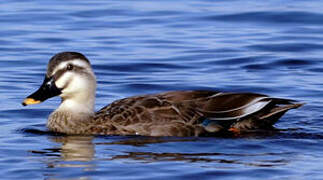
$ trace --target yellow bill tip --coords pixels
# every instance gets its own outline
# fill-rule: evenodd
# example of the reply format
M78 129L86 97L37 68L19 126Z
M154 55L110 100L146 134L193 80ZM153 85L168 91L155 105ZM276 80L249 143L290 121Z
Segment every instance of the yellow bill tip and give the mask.
M26 98L22 103L23 106L26 106L32 104L37 104L41 102L40 100L36 100L32 98Z

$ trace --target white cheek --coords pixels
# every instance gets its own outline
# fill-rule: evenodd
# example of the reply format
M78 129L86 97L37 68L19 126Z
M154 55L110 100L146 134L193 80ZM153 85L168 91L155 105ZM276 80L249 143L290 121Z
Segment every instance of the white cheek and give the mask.
M77 74L75 74L67 80L69 80L62 91L62 96L69 95L78 95L84 93L85 93L90 90L92 86L93 87L95 88L95 83L93 86L91 83L87 78ZM62 81L63 82L64 78Z
M69 82L68 86L66 87L66 91L71 92L75 91L79 91L85 88L86 88L84 80L81 76L80 78L80 75L74 75L73 78L73 80Z
M65 72L59 79L55 81L55 85L59 88L63 88L67 86L67 83L69 83L69 81L72 81L72 73L68 72Z

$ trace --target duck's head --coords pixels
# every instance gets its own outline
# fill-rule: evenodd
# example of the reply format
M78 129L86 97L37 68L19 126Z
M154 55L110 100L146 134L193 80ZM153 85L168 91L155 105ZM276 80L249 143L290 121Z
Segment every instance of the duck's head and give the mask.
M91 106L87 108L93 109L95 96L96 84L96 79L91 67L89 60L85 56L80 53L74 52L63 52L57 54L51 58L48 64L47 71L45 78L40 88L35 92L26 98L22 103L24 106L32 104L37 104L42 102L49 98L59 95L62 99L62 106L66 101L65 106L69 106L72 108L73 105L84 105Z

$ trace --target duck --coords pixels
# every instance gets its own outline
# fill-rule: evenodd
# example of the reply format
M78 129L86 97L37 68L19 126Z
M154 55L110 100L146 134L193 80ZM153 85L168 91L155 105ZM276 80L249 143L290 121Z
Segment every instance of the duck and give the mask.
M48 131L70 135L129 135L152 136L178 136L182 137L193 136L210 136L225 133L243 133L261 130L270 130L278 120L283 115L289 110L301 107L304 104L290 99L278 98L272 97L262 94L246 92L226 92L210 90L184 90L164 92L155 94L139 95L117 100L106 106L96 112L94 110L96 91L96 77L94 73L90 62L86 56L78 52L60 52L53 56L49 61L44 79L39 89L24 99L22 103L23 106L40 103L52 97L60 96L61 100L59 107L50 114L47 121Z

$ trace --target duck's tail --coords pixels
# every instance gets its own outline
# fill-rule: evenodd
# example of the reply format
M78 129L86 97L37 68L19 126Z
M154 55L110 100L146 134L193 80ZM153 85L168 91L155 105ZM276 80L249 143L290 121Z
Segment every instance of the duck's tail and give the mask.
M286 102L284 103L280 103L276 104L272 107L268 108L267 110L262 113L258 113L258 114L252 117L244 119L233 124L229 130L229 131L234 130L234 131L238 130L240 132L248 132L249 130L262 129L271 129L274 124L289 110L298 108L304 105L306 103L298 103Z
M276 121L285 113L289 110L291 109L295 109L300 107L304 105L306 103L297 103L295 104L286 104L279 106L277 106L271 109L268 113L263 115L259 117L259 120L274 119L276 119ZM275 122L274 120L273 125Z

